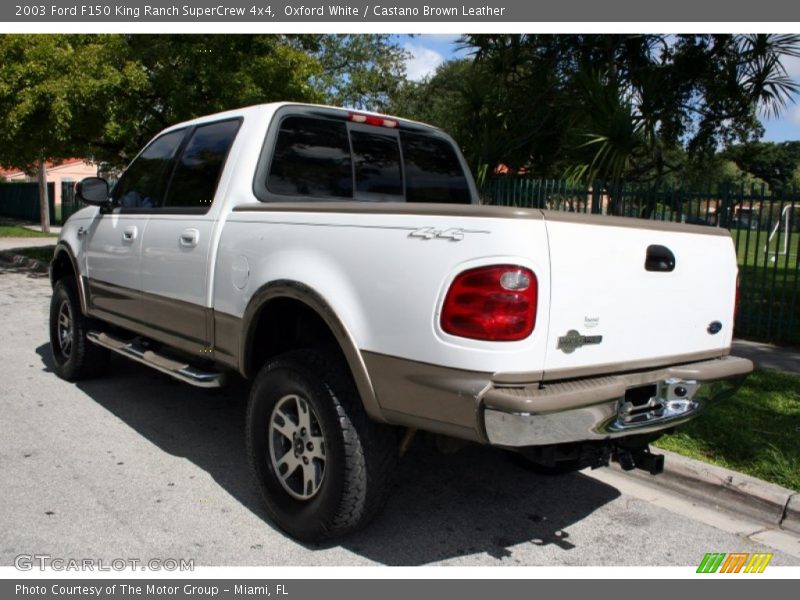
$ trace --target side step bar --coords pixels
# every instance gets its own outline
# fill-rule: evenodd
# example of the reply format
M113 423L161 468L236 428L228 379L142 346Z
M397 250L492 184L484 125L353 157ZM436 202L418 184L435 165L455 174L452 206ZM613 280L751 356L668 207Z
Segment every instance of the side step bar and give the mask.
M204 388L218 388L224 384L224 374L218 372L201 370L184 362L176 360L138 346L134 343L125 341L105 333L89 331L86 336L89 341L99 346L106 348L130 359L146 365L191 385Z

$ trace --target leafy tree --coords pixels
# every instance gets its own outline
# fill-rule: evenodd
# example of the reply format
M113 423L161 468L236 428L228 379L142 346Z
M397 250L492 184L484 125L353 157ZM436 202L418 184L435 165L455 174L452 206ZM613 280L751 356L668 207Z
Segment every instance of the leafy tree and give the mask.
M119 48L111 68L123 76L116 88L115 96L104 108L106 112L98 127L84 132L84 142L95 145L95 156L99 159L114 164L126 163L154 134L168 125L201 115L274 100L323 101L324 95L309 82L322 73L317 60L282 36L124 35L109 40Z
M388 111L439 126L456 139L473 171L481 179L499 165L504 165L513 171L528 169L535 163L536 173L542 175L559 173L564 169L557 163L563 154L566 133L565 112L559 108L557 87L553 85L554 74L546 72L539 73L538 93L532 95L528 88L521 85L512 71L493 70L487 64L469 59L444 62L431 77L419 83L407 82L394 97Z
M691 163L708 160L718 149L732 143L756 140L763 132L759 118L760 111L774 116L786 107L800 87L788 77L782 62L788 56L800 56L800 36L780 35L468 35L461 42L473 50L474 60L461 64L459 76L451 76L456 67L442 66L433 77L410 90L417 100L405 103L416 114L431 116L434 123L455 125L451 129L464 146L473 168L501 163L540 177L571 176L587 180L602 179L613 189L620 180L662 182L678 176ZM469 127L477 131L493 126L495 134L491 145L473 145ZM484 93L473 100L468 83L477 79ZM460 117L449 115L442 98L451 98L449 111L461 111Z
M379 109L396 89L404 75L404 52L386 36L190 35L0 35L0 165L41 172L45 160L76 156L89 157L114 167L123 166L158 131L171 124L209 113L276 100L337 103ZM46 186L42 188L42 227L48 228Z
M771 143L767 142L754 142L754 143L735 145L730 147L723 152L723 156L735 163L741 170L749 173L767 182L773 190L788 190L797 186L798 180L797 175L800 168L800 142Z
M314 83L322 91L326 103L363 109L380 111L385 110L391 100L399 91L406 78L405 62L409 54L386 34L352 35L302 36L298 39L299 47L311 53L318 60L321 70Z
M48 202L44 168L45 160L83 155L89 148L75 141L77 133L93 125L89 107L103 100L105 75L101 60L110 58L107 52L97 52L101 47L88 43L89 36L42 36L0 35L0 165L22 169L29 173L39 172L41 224L44 231L49 231ZM77 89L83 92L79 97Z
M385 97L394 90L392 81L404 73L404 53L383 36L255 35L131 35L122 37L123 48L117 67L125 73L129 87L122 90L113 105L113 112L100 138L98 156L109 162L128 159L155 133L167 125L201 115L259 103L281 100L341 104L379 109Z

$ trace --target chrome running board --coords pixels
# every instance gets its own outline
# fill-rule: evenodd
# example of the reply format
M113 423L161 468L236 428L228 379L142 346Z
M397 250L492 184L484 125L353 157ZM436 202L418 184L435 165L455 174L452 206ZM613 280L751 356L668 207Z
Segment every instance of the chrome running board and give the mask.
M187 363L163 355L151 350L140 347L133 343L112 336L106 333L94 331L89 331L86 338L91 342L135 361L143 364L193 386L205 388L218 388L224 384L224 374L219 372L202 370Z

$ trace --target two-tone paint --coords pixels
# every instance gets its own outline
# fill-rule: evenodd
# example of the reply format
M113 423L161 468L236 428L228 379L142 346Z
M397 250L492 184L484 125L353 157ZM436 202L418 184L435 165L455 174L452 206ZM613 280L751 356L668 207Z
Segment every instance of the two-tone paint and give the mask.
M251 377L248 358L254 344L252 325L262 306L278 296L301 302L320 316L341 347L369 414L376 419L486 442L481 400L493 386L509 387L687 363L728 355L732 334L736 262L731 237L706 228L478 205L474 183L470 180L474 205L429 205L400 203L318 202L306 197L279 202L257 197L254 177L263 171L279 116L310 107L273 103L207 117L179 125L173 129L233 118L243 121L223 169L211 207L203 214L136 213L88 208L78 212L64 225L57 252L66 254L80 278L84 312ZM516 342L488 342L457 337L442 331L439 320L444 298L453 279L466 269L495 264L515 264L533 270L538 282L537 323L531 336ZM648 273L643 266L650 245L669 247L677 262L671 272ZM558 339L573 330L603 340L565 353L558 346ZM711 321L722 324L715 336L707 331ZM400 127L423 127L399 118ZM195 243L183 244L189 231Z

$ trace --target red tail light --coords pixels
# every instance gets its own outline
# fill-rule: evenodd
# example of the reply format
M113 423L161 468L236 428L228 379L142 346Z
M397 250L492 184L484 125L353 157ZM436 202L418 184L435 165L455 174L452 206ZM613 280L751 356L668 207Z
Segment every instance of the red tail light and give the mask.
M535 325L538 296L537 279L530 269L513 265L494 265L468 270L458 275L452 284L446 296L441 317L441 327L446 333L467 338L492 341L515 341L524 339L530 335Z

